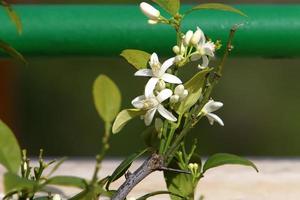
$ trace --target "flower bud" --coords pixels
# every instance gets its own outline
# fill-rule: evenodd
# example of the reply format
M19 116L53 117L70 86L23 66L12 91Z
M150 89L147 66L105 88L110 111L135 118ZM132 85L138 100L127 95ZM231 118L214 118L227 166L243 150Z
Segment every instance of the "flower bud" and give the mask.
M163 80L159 80L157 84L156 85L156 89L159 91L163 90L164 88L165 90L166 85L164 81Z
M194 164L193 163L189 163L188 168L192 171L194 167Z
M155 121L155 130L158 132L160 132L163 126L163 122L160 118L156 118Z
M174 95L175 94L179 96L181 96L183 94L184 90L184 86L181 84L177 86L176 87L174 91Z
M183 93L180 98L181 98L181 100L185 99L188 95L188 90L184 90Z
M160 15L160 11L155 8L149 4L145 2L143 2L140 4L140 8L143 13L152 20L156 20L158 19Z
M177 103L179 100L179 96L178 95L174 95L170 97L170 103L173 104Z
M184 58L182 55L178 55L175 57L175 61L173 62L177 63L181 62Z
M193 31L189 30L185 35L184 40L184 45L187 46L190 44L191 39L193 35Z
M157 24L159 22L157 20L153 20L149 19L148 22L148 24L153 25Z
M59 194L55 194L52 199L53 200L61 200L61 198Z
M177 45L173 47L173 51L175 54L179 54L180 53L180 49Z
M28 164L25 162L24 161L23 168L26 172L28 169Z
M192 45L196 46L199 42L202 35L202 33L201 29L197 27L197 29L193 35L190 42Z
M185 54L186 49L182 43L180 50L180 52L182 55Z

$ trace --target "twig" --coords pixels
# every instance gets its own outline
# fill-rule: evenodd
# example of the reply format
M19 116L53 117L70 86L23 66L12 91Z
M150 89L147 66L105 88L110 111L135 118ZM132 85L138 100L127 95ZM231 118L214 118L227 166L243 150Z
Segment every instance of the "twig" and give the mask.
M129 175L128 175L126 180L119 188L116 193L112 198L112 200L124 200L128 194L136 185L150 174L155 171L159 170L160 169L164 166L164 160L162 156L158 154L154 153L156 154L153 154L146 160L143 163L136 171Z

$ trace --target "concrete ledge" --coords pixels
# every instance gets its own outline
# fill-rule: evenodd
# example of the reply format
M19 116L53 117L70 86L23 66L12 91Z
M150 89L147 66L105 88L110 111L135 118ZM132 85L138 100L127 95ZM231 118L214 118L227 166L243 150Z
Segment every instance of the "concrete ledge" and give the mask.
M206 176L202 180L198 186L198 196L201 194L205 196L205 200L296 200L300 198L300 159L252 159L256 164L260 170L260 173L256 173L253 169L245 167L235 166L224 166L207 172ZM65 163L57 172L56 174L72 175L84 177L88 178L92 175L94 163L92 160L70 160ZM130 196L138 197L146 193L158 190L164 190L165 186L161 172L153 173L153 174L146 179L136 188L131 192ZM103 167L100 175L102 176L109 175L117 166L120 162L120 160L107 160L103 163ZM125 179L122 178L110 186L115 189ZM68 187L66 193L69 195L76 193L77 191ZM167 195L163 195L152 198L153 199L169 199ZM131 168L133 171L142 161L138 161ZM0 192L3 192L3 188L1 184L0 188ZM1 167L0 174L2 175L4 171ZM0 179L2 183L2 176Z

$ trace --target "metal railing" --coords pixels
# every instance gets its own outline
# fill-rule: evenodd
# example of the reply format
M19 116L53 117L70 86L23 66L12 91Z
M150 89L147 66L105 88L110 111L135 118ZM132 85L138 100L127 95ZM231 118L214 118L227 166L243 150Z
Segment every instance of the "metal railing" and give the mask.
M23 33L20 37L16 32L15 28L4 12L0 13L1 28L0 29L0 37L9 43L19 51L26 56L45 56L87 55L106 56L117 56L123 49L130 48L142 49L151 52L155 50L159 53L166 55L171 54L171 49L175 37L173 31L170 27L163 25L148 25L145 17L139 10L138 5L101 5L18 5L14 6L22 20L23 26ZM236 7L246 13L249 17L243 17L235 14L219 11L204 11L196 12L188 16L184 21L183 29L194 29L199 24L212 39L226 40L230 28L235 24L244 24L237 33L234 42L236 50L232 54L236 56L261 57L300 57L300 4L293 5L237 5ZM190 6L183 6L183 11Z

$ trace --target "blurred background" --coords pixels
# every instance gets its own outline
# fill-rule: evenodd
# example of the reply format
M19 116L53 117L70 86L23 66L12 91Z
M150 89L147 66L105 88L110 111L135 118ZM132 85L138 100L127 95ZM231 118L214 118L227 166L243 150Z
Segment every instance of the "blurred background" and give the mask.
M104 57L100 55L91 57L86 56L48 57L27 57L30 66L25 67L9 59L4 58L0 60L0 118L14 130L23 148L28 149L31 155L36 155L41 147L49 156L92 156L96 154L100 147L103 125L94 108L91 91L93 82L99 74L107 74L117 83L122 93L123 99L122 108L130 107L130 101L142 91L146 80L139 78L133 78L134 68L120 57ZM219 152L224 152L254 156L300 156L300 103L300 86L299 82L300 58L283 59L265 58L234 58L228 60L222 80L214 92L214 99L224 102L224 108L216 113L225 121L225 128L217 125L210 126L205 118L190 134L190 138L196 136L199 140L199 147L198 152L203 155ZM121 133L111 138L112 147L108 153L112 156L122 156L140 149L144 145L140 135L144 126L142 121L137 119L127 125ZM79 1L27 1L18 0L10 3L108 3L108 1ZM299 0L233 1L222 1L235 4L244 3L295 3ZM109 1L109 3L137 3L141 1L123 1ZM193 3L201 1L181 1L188 3Z

